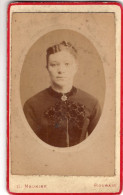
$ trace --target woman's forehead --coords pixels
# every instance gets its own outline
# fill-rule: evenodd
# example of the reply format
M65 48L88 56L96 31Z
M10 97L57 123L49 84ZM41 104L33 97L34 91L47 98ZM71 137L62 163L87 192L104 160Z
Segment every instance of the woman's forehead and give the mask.
M73 58L75 61L75 59L74 55L70 53L70 52L66 50L62 50L62 51L57 52L53 54L50 54L49 57L50 62L51 61L55 61L55 60L59 61L68 60L73 61Z

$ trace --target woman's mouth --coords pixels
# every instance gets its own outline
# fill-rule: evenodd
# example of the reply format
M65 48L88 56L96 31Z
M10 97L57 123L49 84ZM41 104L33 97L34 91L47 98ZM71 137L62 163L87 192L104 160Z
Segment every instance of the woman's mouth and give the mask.
M65 79L66 77L59 76L56 78L61 79Z

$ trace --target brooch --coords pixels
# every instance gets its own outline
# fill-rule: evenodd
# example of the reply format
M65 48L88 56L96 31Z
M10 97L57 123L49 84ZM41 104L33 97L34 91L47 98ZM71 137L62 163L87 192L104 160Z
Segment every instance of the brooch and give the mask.
M62 102L63 101L66 101L67 99L67 97L64 93L61 97Z

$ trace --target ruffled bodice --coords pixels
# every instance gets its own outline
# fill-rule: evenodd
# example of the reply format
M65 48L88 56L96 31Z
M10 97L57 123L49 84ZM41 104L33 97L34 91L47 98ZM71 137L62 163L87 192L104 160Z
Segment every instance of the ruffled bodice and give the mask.
M100 107L97 100L88 94L73 87L69 93L63 94L54 91L51 87L41 92L27 101L24 106L24 111L27 119L30 125L39 138L45 142L53 146L60 147L69 147L77 144L81 142L85 139L87 135L91 133L96 125L99 119L101 111L100 112Z

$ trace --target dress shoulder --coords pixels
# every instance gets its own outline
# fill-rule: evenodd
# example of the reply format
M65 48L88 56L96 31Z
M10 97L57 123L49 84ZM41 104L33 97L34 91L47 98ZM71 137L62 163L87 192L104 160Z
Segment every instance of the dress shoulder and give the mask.
M38 104L43 102L44 104L44 100L45 101L48 94L47 91L49 89L45 89L41 91L36 94L30 98L25 102L24 106L25 108L25 105L36 105L34 104L38 105L40 105Z
M92 107L93 108L97 103L98 105L98 101L97 98L90 94L80 89L77 89L77 93L76 97L79 102L83 104L87 107Z

